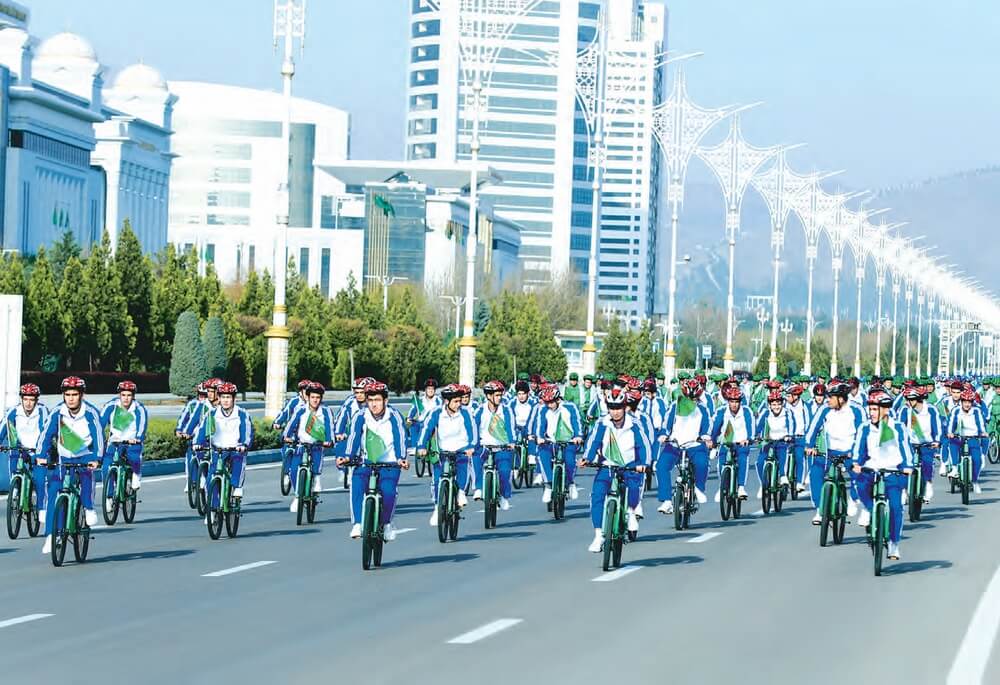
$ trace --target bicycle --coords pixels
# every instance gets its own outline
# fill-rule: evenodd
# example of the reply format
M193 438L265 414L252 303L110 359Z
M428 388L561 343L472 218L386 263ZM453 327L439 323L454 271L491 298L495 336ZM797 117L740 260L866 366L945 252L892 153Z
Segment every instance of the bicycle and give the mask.
M421 457L414 454L413 458L416 477L420 478L431 475L432 469L431 463L428 456ZM408 427L411 436L416 440L416 436L419 435L421 422L413 422Z
M514 446L514 460L512 472L512 486L517 489L533 487L535 465L531 460L531 456L528 452L528 444L526 439L522 439Z
M960 444L959 449L960 459L957 477L949 475L950 487L951 493L960 492L962 504L968 506L970 499L970 495L972 488L973 471L971 453L969 447L969 442L975 440L980 440L985 436L957 436L956 438Z
M29 536L36 537L39 531L40 523L38 505L38 487L33 481L31 473L31 453L26 449L14 447L12 448L0 448L0 453L10 453L17 452L18 458L15 470L11 477L7 499L6 518L8 537L13 540L18 538L23 519L26 523Z
M1000 431L993 431L989 437L989 446L987 452L987 457L990 464L996 464L1000 463L1000 443L997 442L1000 440Z
M565 507L568 494L567 489L566 476L565 453L566 446L571 443L567 441L553 441L551 499L547 506L547 510L553 514L555 520L562 520L565 516Z
M766 516L773 508L776 513L780 513L784 502L788 495L788 486L780 484L780 471L777 460L776 440L761 441L760 448L765 451L766 456L763 468L762 499L762 508ZM791 439L784 437L781 441L790 447Z
M457 540L460 517L460 509L457 498L458 486L456 475L456 463L459 453L455 452L439 451L439 458L442 465L442 473L438 488L437 511L437 526L439 543L444 543Z
M128 445L139 444L139 441L123 441L112 445L114 450L104 486L104 495L102 499L102 513L106 525L113 526L117 520L120 509L125 523L132 523L135 517L137 502L137 494L132 487L132 470L127 457Z
M198 511L199 515L205 515L203 502L204 496L204 489L202 485L202 477L207 476L207 464L205 468L206 472L202 474L202 461L190 443L185 457L188 461L187 476L187 499L189 507Z
M913 443L911 447L917 459L917 463L908 477L907 492L908 518L912 522L920 521L926 488L926 484L923 478L921 466L924 450L934 450L933 442ZM933 453L931 458L933 462Z
M511 446L500 445L502 446L483 446L486 453L483 465L483 488L482 492L484 507L484 525L486 529L495 528L497 523L497 514L500 498L499 473L495 459L496 453L510 450Z
M700 439L682 446L675 441L669 443L681 452L677 464L678 473L675 483L672 500L674 515L674 521L675 529L679 531L687 529L690 524L690 516L698 511L698 505L695 492L695 480L694 469L688 456L688 450L700 444Z
M216 451L219 457L219 464L207 486L207 526L210 540L218 540L221 536L224 521L228 538L233 538L237 536L241 515L241 500L232 494L231 478L232 474L230 461L233 456L242 453L242 450L232 449L220 449Z
M82 492L79 473L80 469L91 469L97 465L93 463L72 463L62 465L64 472L61 487L53 503L53 518L51 560L55 567L62 566L65 556L67 544L72 539L75 560L79 563L85 562L89 551L90 529L86 522L85 513L80 504L81 492Z
M602 550L602 569L606 572L621 566L622 551L626 541L631 542L637 540L637 532L627 531L627 485L625 481L625 473L637 471L634 465L622 466L606 463L599 463L586 463L587 466L608 467L611 477L611 483L609 491L605 497L603 507L602 530L603 539Z
M281 450L281 468L279 474L279 487L282 496L288 496L291 490L290 465L294 447L287 445L282 445Z
M795 438L791 437L786 439L788 446L786 453L784 468L784 474L788 483L787 489L791 500L796 501L799 499L798 479Z
M313 478L312 465L314 459L322 460L324 448L323 443L297 443L293 446L294 450L303 449L302 461L296 473L296 496L298 500L298 506L296 514L296 525L301 526L304 519L310 524L314 523L317 506L319 502L319 495L313 492Z
M366 465L371 468L362 506L362 568L369 571L373 566L377 568L381 566L382 562L384 542L384 525L381 521L382 501L382 495L379 486L382 469L399 469L400 465L396 463L374 463ZM353 466L362 466L361 461L356 461Z
M828 459L829 463L821 490L820 507L821 518L820 529L820 547L826 547L831 530L834 544L838 545L843 542L847 518L847 483L845 475L845 463L848 458L847 454L834 456L821 455Z
M726 461L722 465L720 472L720 513L723 521L728 521L731 516L734 520L740 518L742 506L742 499L738 494L738 464L733 444L724 445L727 449Z
M873 553L874 567L874 576L881 576L883 557L888 548L889 538L890 516L889 505L885 490L884 478L886 474L900 474L904 472L890 469L873 470L876 476L873 486L873 506L870 524L867 528L867 542Z

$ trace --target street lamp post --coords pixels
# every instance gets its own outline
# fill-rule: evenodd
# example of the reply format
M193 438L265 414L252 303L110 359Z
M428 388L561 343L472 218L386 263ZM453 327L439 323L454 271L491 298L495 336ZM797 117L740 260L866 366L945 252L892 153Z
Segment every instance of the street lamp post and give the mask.
M287 326L287 309L285 303L285 291L287 260L287 238L290 208L289 201L289 175L291 100L291 89L295 68L293 57L295 40L303 46L305 31L305 0L274 0L274 46L282 39L284 43L284 53L281 68L283 81L282 158L287 161L282 166L282 181L278 188L277 219L274 270L275 297L272 316L272 324L264 333L267 343L265 413L266 417L276 417L281 411L287 386L287 366L289 341L291 334Z
M462 307L465 303L465 298L460 296L452 295L440 295L439 297L449 302L455 309L455 326L454 330L456 339L460 336L461 332L460 318Z
M890 370L893 377L897 374L898 318L898 302L901 289L901 283L903 274L902 257L902 240L898 238L892 241L891 271L892 291L893 298L891 358Z
M759 307L756 313L756 317L759 325L759 348L757 354L758 359L763 354L764 342L764 327L769 320L771 315L763 307Z
M917 326L916 351L915 367L918 373L921 368L921 345L923 317L923 309L925 301L925 291L918 283L917 292L917 317L918 321Z
M368 275L364 278L374 281L382 286L383 300L383 312L387 311L388 303L388 289L397 282L403 281L407 281L408 277L398 276L384 276Z
M839 374L838 351L839 325L840 312L839 303L839 294L840 276L843 266L843 256L845 245L845 236L852 214L843 204L849 196L841 195L832 220L827 226L827 233L831 247L831 262L833 278L833 302L831 364L830 373L831 377L835 377Z
M928 294L928 316L927 341L926 364L926 374L929 378L931 375L931 358L932 336L934 317L934 313L936 306L935 298L933 294Z
M780 329L784 336L783 348L787 353L788 347L788 335L794 331L794 326L787 317L782 323Z
M905 224L901 223L887 225L883 220L875 230L875 247L873 254L876 274L877 294L877 313L876 348L875 375L882 376L882 336L883 300L886 272L893 255L893 242L890 238L889 231L898 229ZM893 365L893 374L896 372Z

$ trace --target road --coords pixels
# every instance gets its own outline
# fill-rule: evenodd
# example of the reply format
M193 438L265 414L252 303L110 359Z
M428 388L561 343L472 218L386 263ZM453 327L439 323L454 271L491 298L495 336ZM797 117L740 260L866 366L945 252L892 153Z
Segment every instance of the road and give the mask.
M966 508L940 484L922 523L905 526L902 562L888 563L885 576L875 579L860 529L850 525L845 546L820 549L807 505L791 502L779 516L751 516L723 524L711 502L697 514L691 531L676 533L648 494L640 540L624 549L625 570L611 575L600 572L598 555L588 553L590 476L580 476L581 498L569 507L567 520L555 523L546 513L538 489L518 492L496 530L485 533L477 504L471 502L457 542L441 545L427 523L430 511L428 480L404 475L396 524L402 534L386 548L384 568L370 572L360 570L360 543L348 539L347 493L327 490L314 526L298 528L278 492L276 468L267 464L248 473L245 513L238 539L211 542L201 521L186 507L178 476L146 480L136 524L96 530L88 563L55 569L40 553L41 540L0 541L0 632L5 680L45 682L121 682L132 676L145 683L205 683L428 682L525 683L697 681L703 683L945 683L961 646L974 675L956 671L949 683L1000 683L1000 661L993 640L1000 602L987 602L977 630L965 641L967 627L1000 562L1000 546L992 544L1000 522L996 470L985 475L984 493ZM974 676L979 662L986 666L981 681Z

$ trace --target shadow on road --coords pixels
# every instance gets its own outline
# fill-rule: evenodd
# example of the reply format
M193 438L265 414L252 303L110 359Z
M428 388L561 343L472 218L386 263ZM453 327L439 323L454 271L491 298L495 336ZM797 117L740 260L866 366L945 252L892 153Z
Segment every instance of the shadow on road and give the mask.
M679 539L697 537L697 533L691 532L675 532L673 533L654 535L644 535L640 533L637 542L657 542L674 540Z
M332 524L338 524L349 523L350 519L347 517L343 517L341 518L333 518L317 520L311 525Z
M558 524L562 523L552 518L524 521L514 521L498 524L496 528L503 528L524 527L544 525ZM576 513L565 515L564 520L578 519L588 517L590 515L589 511L581 511Z
M704 561L703 557L688 555L687 556L667 557L651 558L632 561L626 561L629 566L655 567L677 565L701 563Z
M740 519L725 521L715 521L704 523L695 523L690 530L695 530L717 528L726 528L748 526L757 524L757 519L742 518Z
M987 498L983 499L978 499L970 501L970 506L976 505L991 504L1000 501L1000 498Z
M245 509L250 509L263 506L279 504L283 501L281 500L272 500L270 501L255 502L248 504L244 504L242 508Z
M485 533L461 536L460 540L470 541L500 539L513 539L530 537L536 534L530 531L516 531L514 532L505 532Z
M888 564L883 566L882 575L894 575L938 569L947 569L953 566L952 562L945 560L928 560L920 562L898 562L900 563L886 562Z
M464 553L466 554L439 555L419 557L384 563L381 568L395 568L419 565L446 563L459 563L473 560L479 558L479 554Z
M96 564L112 562L124 562L141 560L146 559L167 559L176 558L193 554L195 550L187 549L182 550L169 550L127 553L93 558L88 561L88 564Z
M140 518L136 520L135 524L169 523L189 521L201 521L203 524L203 518L198 515L196 511L192 510L192 514L188 515L156 517L152 518Z
M3 548L1 549L0 550L0 554L9 553L15 552L15 548Z
M238 535L238 539L251 538L266 538L284 536L290 536L314 534L321 532L314 528L296 528L294 529L263 531L258 531L247 533L242 533Z
M964 519L971 518L972 514L962 513L948 513L940 514L935 513L931 514L922 514L921 520L928 521L936 521L954 519Z

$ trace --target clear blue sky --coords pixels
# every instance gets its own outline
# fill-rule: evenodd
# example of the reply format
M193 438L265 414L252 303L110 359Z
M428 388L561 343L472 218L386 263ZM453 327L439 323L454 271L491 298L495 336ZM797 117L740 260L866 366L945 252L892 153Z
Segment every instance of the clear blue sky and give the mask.
M764 100L766 105L744 118L744 131L754 143L805 142L809 147L795 153L794 162L802 169L846 169L845 185L878 187L1000 163L1000 39L1000 3L993 0L676 0L667 3L671 13L671 49L707 53L688 68L691 95L708 105ZM278 59L271 50L271 0L187 0L123 2L119 0L36 0L30 3L32 33L44 37L65 29L80 33L94 44L102 61L114 69L140 59L160 69L168 79L202 80L279 89ZM353 157L400 157L402 149L409 0L309 0L306 54L299 61L296 94L347 109L353 116Z

